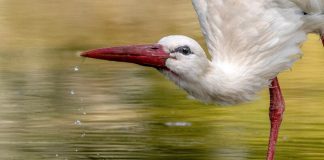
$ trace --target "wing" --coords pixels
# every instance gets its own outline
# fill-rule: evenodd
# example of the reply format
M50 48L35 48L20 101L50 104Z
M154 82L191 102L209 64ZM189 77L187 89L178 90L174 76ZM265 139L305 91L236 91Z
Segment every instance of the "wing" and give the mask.
M303 22L301 19L303 15L298 7L290 1L272 0L192 0L193 4L198 16L204 37L205 37L209 52L212 56L212 63L221 68L223 67L224 73L229 68L238 69L247 74L252 74L256 77L262 77L269 80L275 77L278 73L291 67L294 62L300 58L301 52L299 47L301 42L306 41L306 34L303 30Z

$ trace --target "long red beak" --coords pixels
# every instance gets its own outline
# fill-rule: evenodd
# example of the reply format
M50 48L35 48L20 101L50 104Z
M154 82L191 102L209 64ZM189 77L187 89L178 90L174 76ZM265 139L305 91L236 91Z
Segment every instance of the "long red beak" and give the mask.
M133 63L145 66L148 66L160 69L165 68L165 63L168 58L169 58L169 54L164 51L162 45L157 44L153 44L151 45L142 45L126 46L107 48L97 49L85 52L81 54L81 56L93 58L113 61L126 62Z

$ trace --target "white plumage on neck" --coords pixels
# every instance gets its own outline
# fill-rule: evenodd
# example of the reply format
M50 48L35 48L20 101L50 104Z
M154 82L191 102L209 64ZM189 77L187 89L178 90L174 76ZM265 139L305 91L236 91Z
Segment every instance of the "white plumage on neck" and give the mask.
M163 45L166 51L170 53L173 58L167 60L166 65L170 70L164 70L162 71L168 78L193 97L205 103L215 103L225 105L235 104L252 100L259 91L270 83L270 79L261 79L258 75L249 71L253 71L245 66L240 66L235 63L217 62L212 62L208 60L203 50L197 42L188 37L175 35L177 36L169 36L160 40L159 44ZM180 53L171 53L176 48L184 45L189 46L194 54L190 55L184 55Z

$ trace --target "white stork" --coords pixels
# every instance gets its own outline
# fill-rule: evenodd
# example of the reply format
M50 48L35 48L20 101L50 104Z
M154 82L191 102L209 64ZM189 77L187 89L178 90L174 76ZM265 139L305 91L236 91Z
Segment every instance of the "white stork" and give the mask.
M270 89L270 113L271 127L267 158L269 160L274 160L275 146L285 106L277 78L279 73L292 67L293 63L300 59L301 55L300 45L305 41L308 33L324 34L324 0L191 0L197 13L209 52L212 58L209 60L201 46L194 40L186 36L174 35L162 38L157 44L128 46L97 49L83 53L82 56L113 61L129 62L156 68L167 77L190 95L205 103L215 103L225 105L231 105L253 100L256 94L266 87Z

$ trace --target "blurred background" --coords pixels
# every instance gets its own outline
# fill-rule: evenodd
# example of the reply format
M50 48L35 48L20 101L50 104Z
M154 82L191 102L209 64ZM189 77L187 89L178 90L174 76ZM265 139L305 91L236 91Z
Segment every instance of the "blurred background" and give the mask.
M27 159L38 160L42 159L59 160L90 159L128 159L227 160L265 159L268 139L269 126L268 113L269 97L266 89L261 93L259 98L254 102L238 106L224 107L213 105L205 105L189 99L185 93L167 80L155 70L131 64L84 59L77 56L80 51L94 48L121 45L154 43L164 36L172 34L183 34L198 40L200 44L205 45L195 13L189 0L104 0L45 0L0 0L0 159L13 160ZM287 106L277 148L277 159L312 160L324 159L324 51L318 36L312 35L303 47L304 57L290 70L279 75Z

